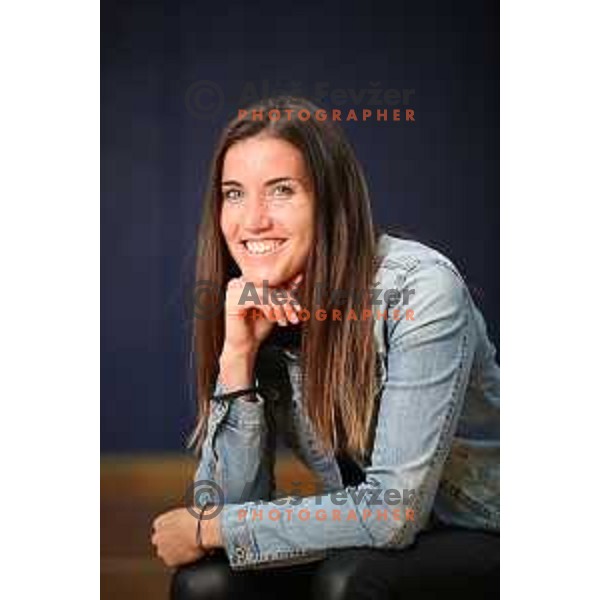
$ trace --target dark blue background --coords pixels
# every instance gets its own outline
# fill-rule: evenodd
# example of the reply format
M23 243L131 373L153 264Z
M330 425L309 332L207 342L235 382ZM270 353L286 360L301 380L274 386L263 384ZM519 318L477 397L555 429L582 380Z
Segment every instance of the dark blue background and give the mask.
M263 3L168 1L121 2L102 0L101 126L102 244L102 367L101 450L106 452L182 450L195 415L188 366L190 324L184 310L184 292L192 279L194 247L208 165L220 129L241 105L242 94L269 82L270 91L295 89L311 96L316 82L327 82L329 89L412 89L416 123L349 122L343 125L367 174L377 224L400 226L449 255L461 269L487 319L494 343L499 343L499 13L498 2L402 2L371 4L354 2L277 4ZM198 81L211 81L222 94L221 104L188 93ZM324 108L371 108L367 102L339 104L324 101ZM215 111L211 118L198 112L203 106Z

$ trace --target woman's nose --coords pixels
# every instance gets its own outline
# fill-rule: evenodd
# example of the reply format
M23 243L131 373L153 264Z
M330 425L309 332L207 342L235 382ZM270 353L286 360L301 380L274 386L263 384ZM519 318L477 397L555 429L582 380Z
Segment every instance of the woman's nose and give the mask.
M246 205L244 211L244 227L250 230L263 229L270 226L270 218L267 203L261 198L256 197L251 199Z

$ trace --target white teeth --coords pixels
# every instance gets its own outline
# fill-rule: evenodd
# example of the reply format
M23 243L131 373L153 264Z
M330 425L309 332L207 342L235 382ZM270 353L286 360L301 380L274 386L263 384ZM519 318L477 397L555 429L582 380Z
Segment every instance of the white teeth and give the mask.
M250 254L266 254L274 251L284 242L281 240L264 240L262 241L246 241L245 246L247 250Z

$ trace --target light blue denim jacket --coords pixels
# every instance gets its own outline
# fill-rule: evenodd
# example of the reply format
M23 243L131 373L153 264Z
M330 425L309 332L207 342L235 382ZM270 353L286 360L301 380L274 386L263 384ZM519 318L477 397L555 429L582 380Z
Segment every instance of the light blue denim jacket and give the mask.
M225 494L220 518L225 550L232 570L282 566L324 558L329 549L364 546L401 549L410 545L418 533L431 525L432 514L443 522L471 528L499 530L499 370L482 315L475 306L464 281L452 263L440 253L420 243L382 235L379 239L379 255L383 258L373 286L383 290L414 290L407 308L414 310L414 319L393 319L391 306L387 318L373 318L378 352L378 407L371 451L360 465L367 477L361 485L345 488L335 454L324 450L302 408L300 357L293 351L270 347L262 348L257 361L258 382L263 390L255 404L240 400L211 402L207 433L194 481L215 481ZM318 494L301 498L290 495L285 505L275 494L273 428L280 430L295 453L319 478L323 486ZM407 518L404 504L386 503L384 491L389 490L411 490L412 518ZM375 518L376 512L388 508L388 515L400 507L395 519ZM346 502L336 501L331 492L346 489ZM215 394L226 391L218 381ZM372 307L383 313L385 304ZM325 518L315 518L320 509Z

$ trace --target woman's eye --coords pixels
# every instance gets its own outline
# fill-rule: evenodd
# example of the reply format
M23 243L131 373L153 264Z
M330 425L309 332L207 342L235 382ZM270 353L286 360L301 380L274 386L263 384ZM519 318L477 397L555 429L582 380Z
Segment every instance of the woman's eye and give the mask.
M241 194L240 190L234 189L223 190L223 198L231 202L237 202L241 199Z
M282 184L278 185L274 188L274 195L280 197L288 197L292 195L293 195L294 191L292 187L288 185Z

